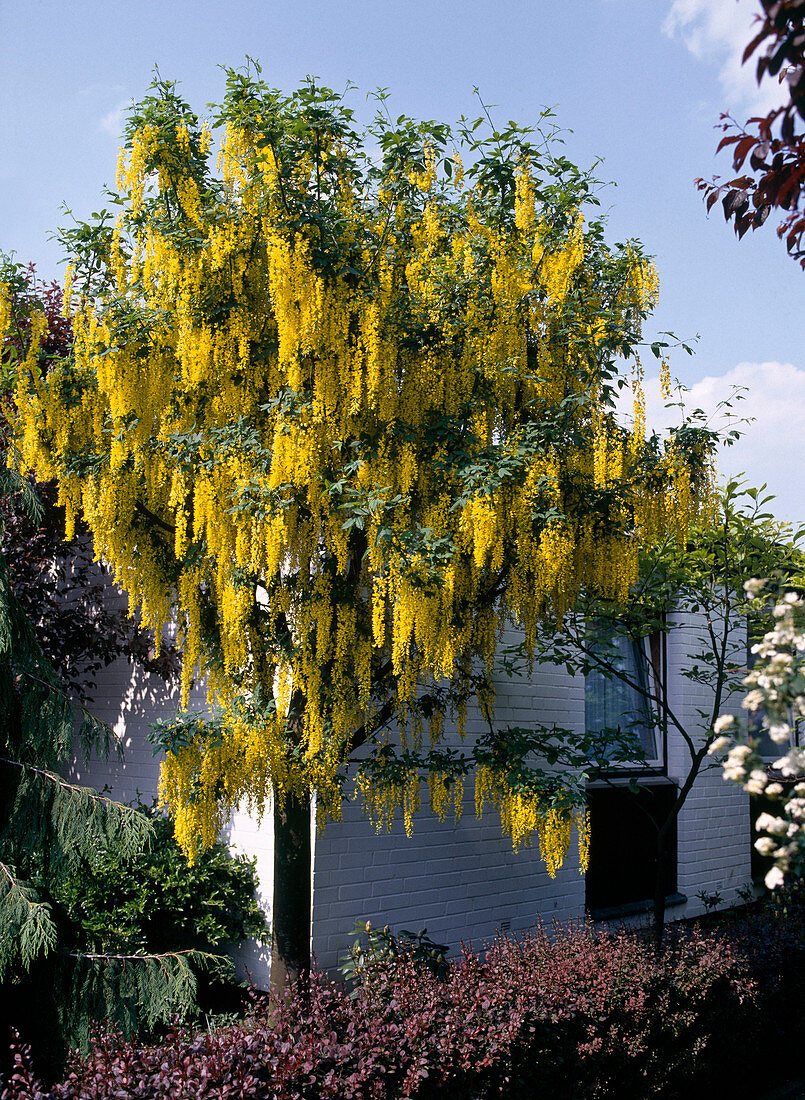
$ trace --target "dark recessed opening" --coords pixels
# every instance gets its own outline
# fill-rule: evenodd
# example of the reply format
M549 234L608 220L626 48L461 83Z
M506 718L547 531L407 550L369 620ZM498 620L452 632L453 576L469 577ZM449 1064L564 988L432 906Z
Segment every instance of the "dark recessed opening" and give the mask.
M589 866L586 877L586 906L588 911L607 910L653 899L655 890L657 829L672 807L677 794L677 787L669 782L643 787L635 794L626 787L596 788L588 792L591 834ZM669 896L677 894L677 831L675 820L668 839L662 871L665 895Z

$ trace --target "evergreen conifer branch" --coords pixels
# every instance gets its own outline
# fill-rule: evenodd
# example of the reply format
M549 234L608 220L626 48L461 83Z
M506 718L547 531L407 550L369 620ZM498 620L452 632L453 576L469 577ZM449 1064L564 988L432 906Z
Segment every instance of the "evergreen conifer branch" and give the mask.
M37 957L49 954L56 946L58 933L49 904L40 898L35 888L30 884L16 877L12 868L0 861L0 911L4 915L0 927L0 982L11 967L19 963L26 971Z
M103 1019L129 1036L140 1028L150 1029L160 1023L166 1023L176 1016L184 1016L196 1004L197 978L193 966L218 974L229 960L197 951L179 951L155 955L110 955L71 953L65 957L66 965L60 969L58 997L63 1032L70 1042L82 1048L87 1046L93 1020ZM75 1013L74 1005L81 1005L81 1013Z
M16 815L29 831L29 839L31 829L52 833L52 847L62 855L62 862L68 865L83 857L91 856L99 845L119 848L125 857L140 851L150 838L153 826L148 817L138 809L120 803L106 795L71 782L54 772L27 762L0 757L0 763L24 773L18 788Z

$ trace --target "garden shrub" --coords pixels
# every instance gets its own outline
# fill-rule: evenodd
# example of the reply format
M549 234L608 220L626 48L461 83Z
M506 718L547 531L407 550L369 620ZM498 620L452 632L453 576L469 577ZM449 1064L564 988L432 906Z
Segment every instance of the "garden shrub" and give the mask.
M17 1071L1 1100L111 1100L160 1098L234 1100L364 1100L509 1097L517 1100L548 1095L554 1100L587 1100L615 1096L694 1099L733 1088L733 1095L755 1095L753 1043L772 1025L778 1050L800 1039L805 951L802 921L759 919L716 932L683 930L675 933L661 960L638 935L622 932L596 936L585 926L566 927L550 937L542 929L517 939L499 937L482 956L466 949L442 980L414 961L411 952L388 953L374 963L372 983L358 986L358 995L314 972L308 996L291 997L270 1008L258 999L248 1020L207 1034L178 1029L157 1046L129 1044L107 1034L98 1036L89 1059L74 1061L67 1079L49 1091L40 1093L21 1050L17 1052Z
M268 928L265 915L256 899L257 881L253 859L231 853L222 841L199 853L191 865L176 842L171 821L162 815L154 815L154 830L149 846L130 857L113 848L100 849L90 860L82 861L59 889L54 898L71 926L74 949L79 952L165 955L171 952L185 952L195 979L195 998L190 1014L239 1011L243 1001L241 985L235 979L228 950L248 937L266 938Z
M448 970L448 946L436 943L426 935L426 927L416 933L403 929L394 934L388 925L381 929L374 927L370 921L358 921L351 935L356 937L340 960L339 969L344 978L353 986L350 996L354 999L373 984L375 974L382 976L386 964L406 954L416 971L425 970L439 978L447 977Z
M192 866L176 844L169 820L156 816L149 844L132 856L118 847L101 845L87 857L79 859L65 877L52 883L49 898L62 932L58 950L29 969L23 979L10 979L0 990L5 1017L33 1044L36 1067L47 1078L61 1074L69 1043L88 1051L91 1019L113 1021L129 1038L137 1031L153 1032L153 1026L180 1011L186 1019L242 1011L245 990L235 977L229 949L247 937L266 935L266 919L255 898L256 879L253 861L231 854L223 843L199 854ZM176 959L181 962L183 978L178 998L166 980L176 969ZM87 957L107 957L97 972L87 965ZM84 1006L81 1014L70 1014L75 1001ZM153 1002L160 1010L156 1016L144 1007ZM136 956L143 961L132 963L127 956ZM0 1059L0 1072L9 1063Z
M249 936L263 936L266 932L266 919L255 898L256 882L253 860L231 854L223 842L199 853L191 865L174 839L172 822L163 816L156 816L152 839L145 849L127 858L114 848L99 850L92 859L83 861L60 888L57 898L73 927L78 949L95 952L125 951L157 953L190 949L214 953Z

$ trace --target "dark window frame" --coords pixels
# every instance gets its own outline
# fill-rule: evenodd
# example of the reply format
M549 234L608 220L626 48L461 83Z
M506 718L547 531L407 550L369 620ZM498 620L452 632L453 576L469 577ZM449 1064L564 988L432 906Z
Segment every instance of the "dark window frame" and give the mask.
M609 919L649 910L653 904L656 862L656 828L652 827L650 820L661 821L678 795L678 784L663 776L654 776L635 792L628 783L615 781L592 783L588 789L588 807L590 814L590 862L585 878L585 907L593 919ZM686 899L678 890L678 821L675 817L667 846L664 888L667 906L683 903Z
M590 863L585 879L585 907L593 920L615 919L649 911L653 905L655 886L657 828L670 810L678 794L678 783L668 777L668 724L660 720L654 723L655 757L630 764L614 764L588 785L591 836ZM644 638L646 668L651 694L664 701L668 680L666 630L659 629ZM688 899L678 891L678 818L674 818L667 844L664 888L666 907L684 904Z

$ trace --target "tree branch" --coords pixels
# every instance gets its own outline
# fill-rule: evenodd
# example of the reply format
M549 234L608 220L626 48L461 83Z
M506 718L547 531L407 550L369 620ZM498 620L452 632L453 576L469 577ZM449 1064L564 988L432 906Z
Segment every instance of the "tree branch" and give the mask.
M171 535L175 534L175 526L169 524L164 521L139 501L135 502L135 510L147 518L158 527Z

